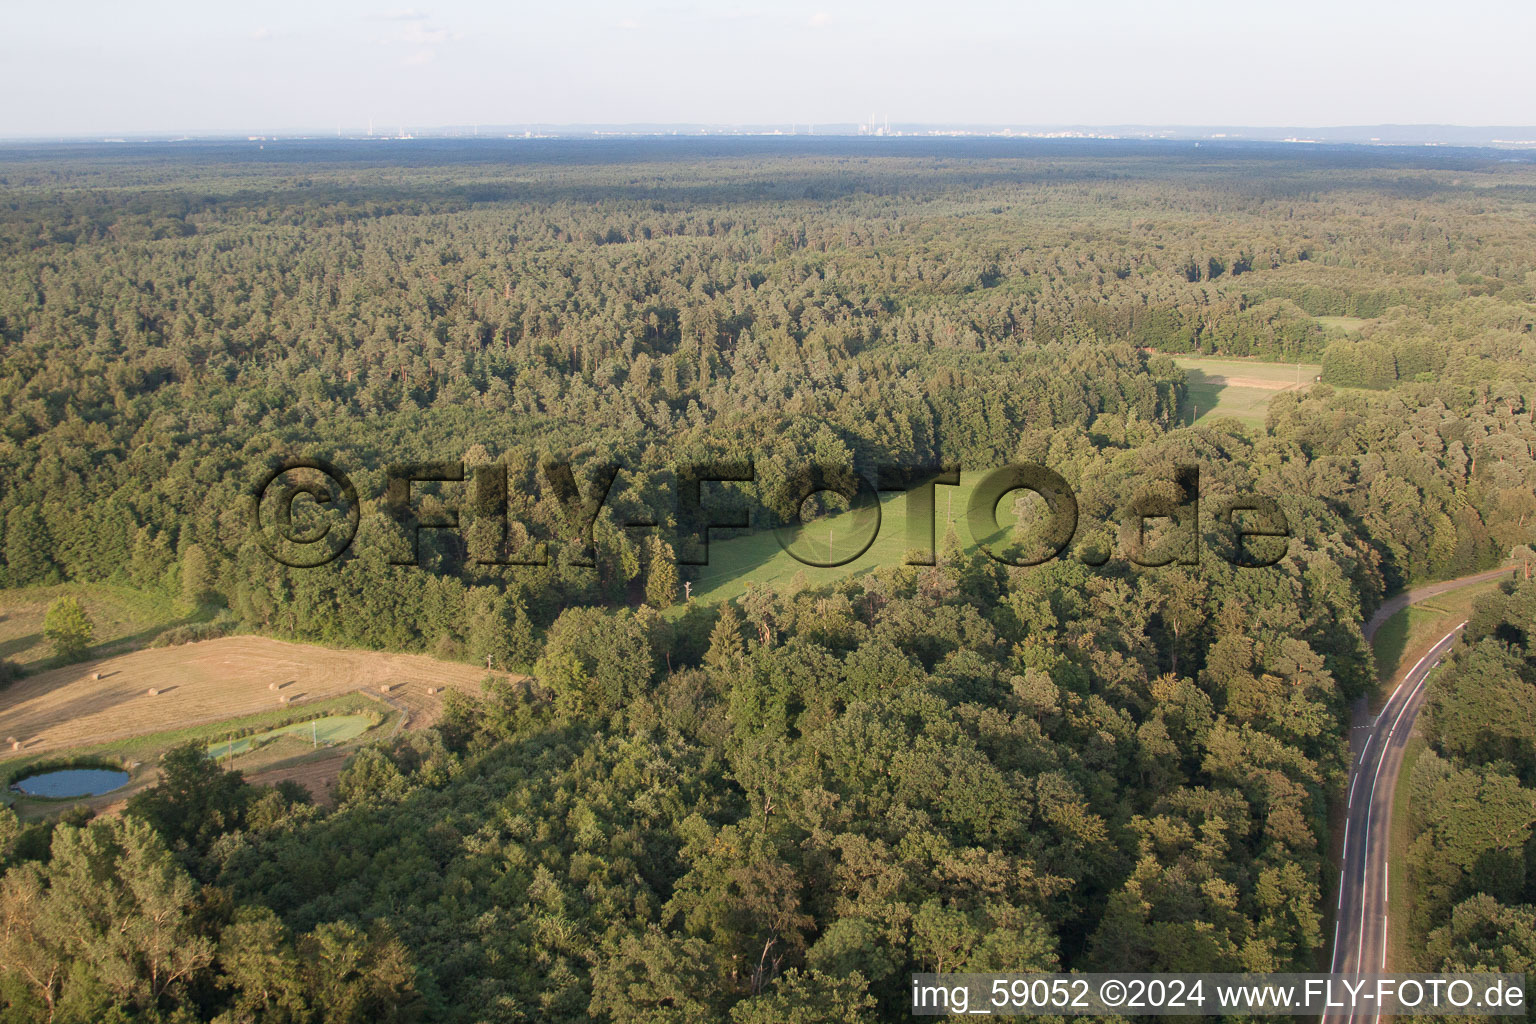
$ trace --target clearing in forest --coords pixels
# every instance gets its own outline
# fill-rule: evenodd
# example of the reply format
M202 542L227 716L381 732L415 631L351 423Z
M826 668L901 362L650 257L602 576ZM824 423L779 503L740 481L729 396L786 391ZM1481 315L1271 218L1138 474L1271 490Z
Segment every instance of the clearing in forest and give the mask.
M876 568L902 565L909 547L906 498L896 491L882 494L880 526L874 542L862 556L842 566L823 568L806 565L786 552L770 529L715 533L709 547L709 564L695 570L692 598L713 603L742 597L749 583L783 593L798 586L823 587ZM1197 411L1198 418L1232 416L1251 426L1262 427L1270 400L1280 392L1311 385L1321 369L1317 364L1177 356L1175 362L1188 373L1186 424ZM946 533L952 523L963 550L975 548L965 515L973 489L987 471L962 469L959 486L938 486L935 490L935 551L942 550ZM854 516L847 512L820 522L805 532L814 550L824 557L829 550L843 558L868 534L856 525ZM1010 509L1000 507L998 521L1005 529L1011 525Z
M694 569L692 599L712 603L741 597L749 584L768 588L780 594L832 585L843 579L880 569L903 566L909 552L925 550L928 545L920 518L916 537L909 533L909 506L906 492L886 492L881 495L879 524L873 541L862 555L844 565L823 567L809 565L792 555L771 528L712 532L707 565ZM850 556L869 537L869 520L845 508L843 512L811 522L786 540L792 550L819 562L839 561ZM968 520L968 508L975 489L991 470L961 468L958 485L935 485L933 499L933 553L942 554L949 531L963 552L977 549ZM1021 523L1025 526L1044 510L1044 504L1023 491L1005 494L996 507L997 530L988 543L1005 543ZM1090 539L1086 523L1080 522L1074 544ZM684 606L676 606L670 614L682 615Z
M97 658L146 643L165 629L197 619L180 613L186 610L169 598L126 587L104 584L74 584L30 587L0 591L0 657L33 672L61 664L44 633L44 620L49 603L67 595L79 599L93 625L93 644L86 654Z
M1186 371L1186 409L1183 414L1185 423L1189 424L1210 417L1233 417L1250 426L1262 426L1271 400L1280 392L1309 387L1321 372L1319 364L1270 362L1255 360L1176 356L1175 363Z
M332 715L295 723L260 733L210 745L207 755L217 761L240 756L284 738L291 738L297 741L300 749L307 745L312 747L329 746L356 738L379 722L380 715L353 714L349 715Z
M421 655L333 649L252 636L240 636L138 651L50 670L20 680L0 692L0 733L22 744L14 753L8 739L0 758L99 744L122 738L215 721L366 689L406 706L439 698L426 696L426 688L453 688L478 695L485 668L440 661Z
M1316 316L1315 320L1328 331L1346 335L1356 333L1369 321L1363 318L1348 316Z

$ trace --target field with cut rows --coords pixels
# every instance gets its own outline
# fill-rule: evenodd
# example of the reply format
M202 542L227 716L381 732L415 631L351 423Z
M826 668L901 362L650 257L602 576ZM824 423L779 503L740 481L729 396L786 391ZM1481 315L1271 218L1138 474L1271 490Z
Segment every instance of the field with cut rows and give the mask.
M425 691L452 687L477 695L485 669L416 655L333 649L244 635L172 647L142 650L47 671L20 680L0 694L0 727L6 741L0 759L102 743L122 738L217 721L359 690L378 692L387 683L390 698L413 710L429 710L439 699Z

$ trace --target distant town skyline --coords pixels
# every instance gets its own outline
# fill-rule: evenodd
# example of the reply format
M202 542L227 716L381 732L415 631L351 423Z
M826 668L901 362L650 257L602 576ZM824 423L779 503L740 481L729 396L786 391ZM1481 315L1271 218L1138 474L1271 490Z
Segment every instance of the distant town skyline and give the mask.
M31 5L10 7L0 51L0 137L48 137L157 133L348 133L477 124L582 124L853 125L867 121L934 125L1529 125L1536 121L1536 72L1526 50L1536 31L1536 4L1483 4L1475 19L1427 2L1348 4L1304 0L1278 8L1196 2L1174 5L1112 0L1082 10L1035 2L870 3L788 0L773 5L625 4L596 0L526 7L453 1L382 10L351 0L330 4L279 0L245 11L161 0L125 6L91 0L65 8Z

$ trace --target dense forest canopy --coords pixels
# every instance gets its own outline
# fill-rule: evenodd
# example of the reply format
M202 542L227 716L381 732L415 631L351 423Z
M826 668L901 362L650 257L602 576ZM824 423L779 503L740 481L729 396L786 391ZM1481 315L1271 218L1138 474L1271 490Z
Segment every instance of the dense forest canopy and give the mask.
M1536 738L1529 711L1536 686L1536 584L1528 579L1479 600L1447 671L1431 679L1425 731L1430 747L1415 761L1410 778L1412 839L1407 862L1418 897L1410 926L1423 951L1418 966L1425 970L1452 971L1477 968L1529 973L1536 964L1536 763Z
M1360 624L1391 588L1496 566L1536 535L1536 167L1481 152L1224 146L823 140L195 145L0 151L0 491L4 585L103 580L198 597L226 609L182 638L238 629L529 668L535 681L452 702L441 725L362 752L343 774L334 811L244 781L188 754L121 819L12 827L1 821L0 1020L81 1020L880 1020L901 1018L911 970L1306 970L1325 960L1330 806L1347 769L1347 705L1375 676ZM1031 569L1002 564L941 536L937 566L890 565L828 587L748 588L738 603L690 602L674 547L677 464L749 459L769 485L809 462L836 467L1045 464L1071 483L1085 524L1069 556ZM1260 494L1281 503L1293 530L1288 557L1248 571L1216 558L1142 571L1117 551L1116 525L1186 465L1200 466L1202 494ZM297 454L345 465L364 499L358 544L319 570L277 565L252 535L247 494L271 461ZM390 564L406 540L383 508L387 466L446 460L505 467L513 525L463 506L459 531L424 531L420 567ZM1323 381L1275 397L1262 426L1188 417L1184 353L1320 362ZM1523 871L1531 822L1513 813L1492 871L1500 905L1466 910L1477 884L1447 877L1420 926L1455 957L1445 914L1532 915ZM1473 744L1437 710L1445 768L1415 785L1529 786L1518 738ZM581 486L609 462L622 468L596 525L597 566L582 566L543 462L569 461ZM548 565L487 565L487 550L550 541ZM1475 658L1509 661L1518 654L1489 614ZM423 518L461 504L448 484L420 488Z

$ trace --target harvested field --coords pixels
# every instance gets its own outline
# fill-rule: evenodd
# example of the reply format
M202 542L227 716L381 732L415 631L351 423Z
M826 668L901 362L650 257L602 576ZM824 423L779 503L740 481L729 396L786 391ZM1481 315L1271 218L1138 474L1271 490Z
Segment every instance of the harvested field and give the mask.
M416 655L333 649L245 635L139 651L56 669L23 679L0 694L0 734L18 737L23 754L90 745L174 728L223 720L277 707L282 696L292 705L363 689L377 693L381 684L392 683L388 700L411 707L414 717L430 718L446 687L477 695L486 669ZM425 695L429 685L440 690L434 697Z

